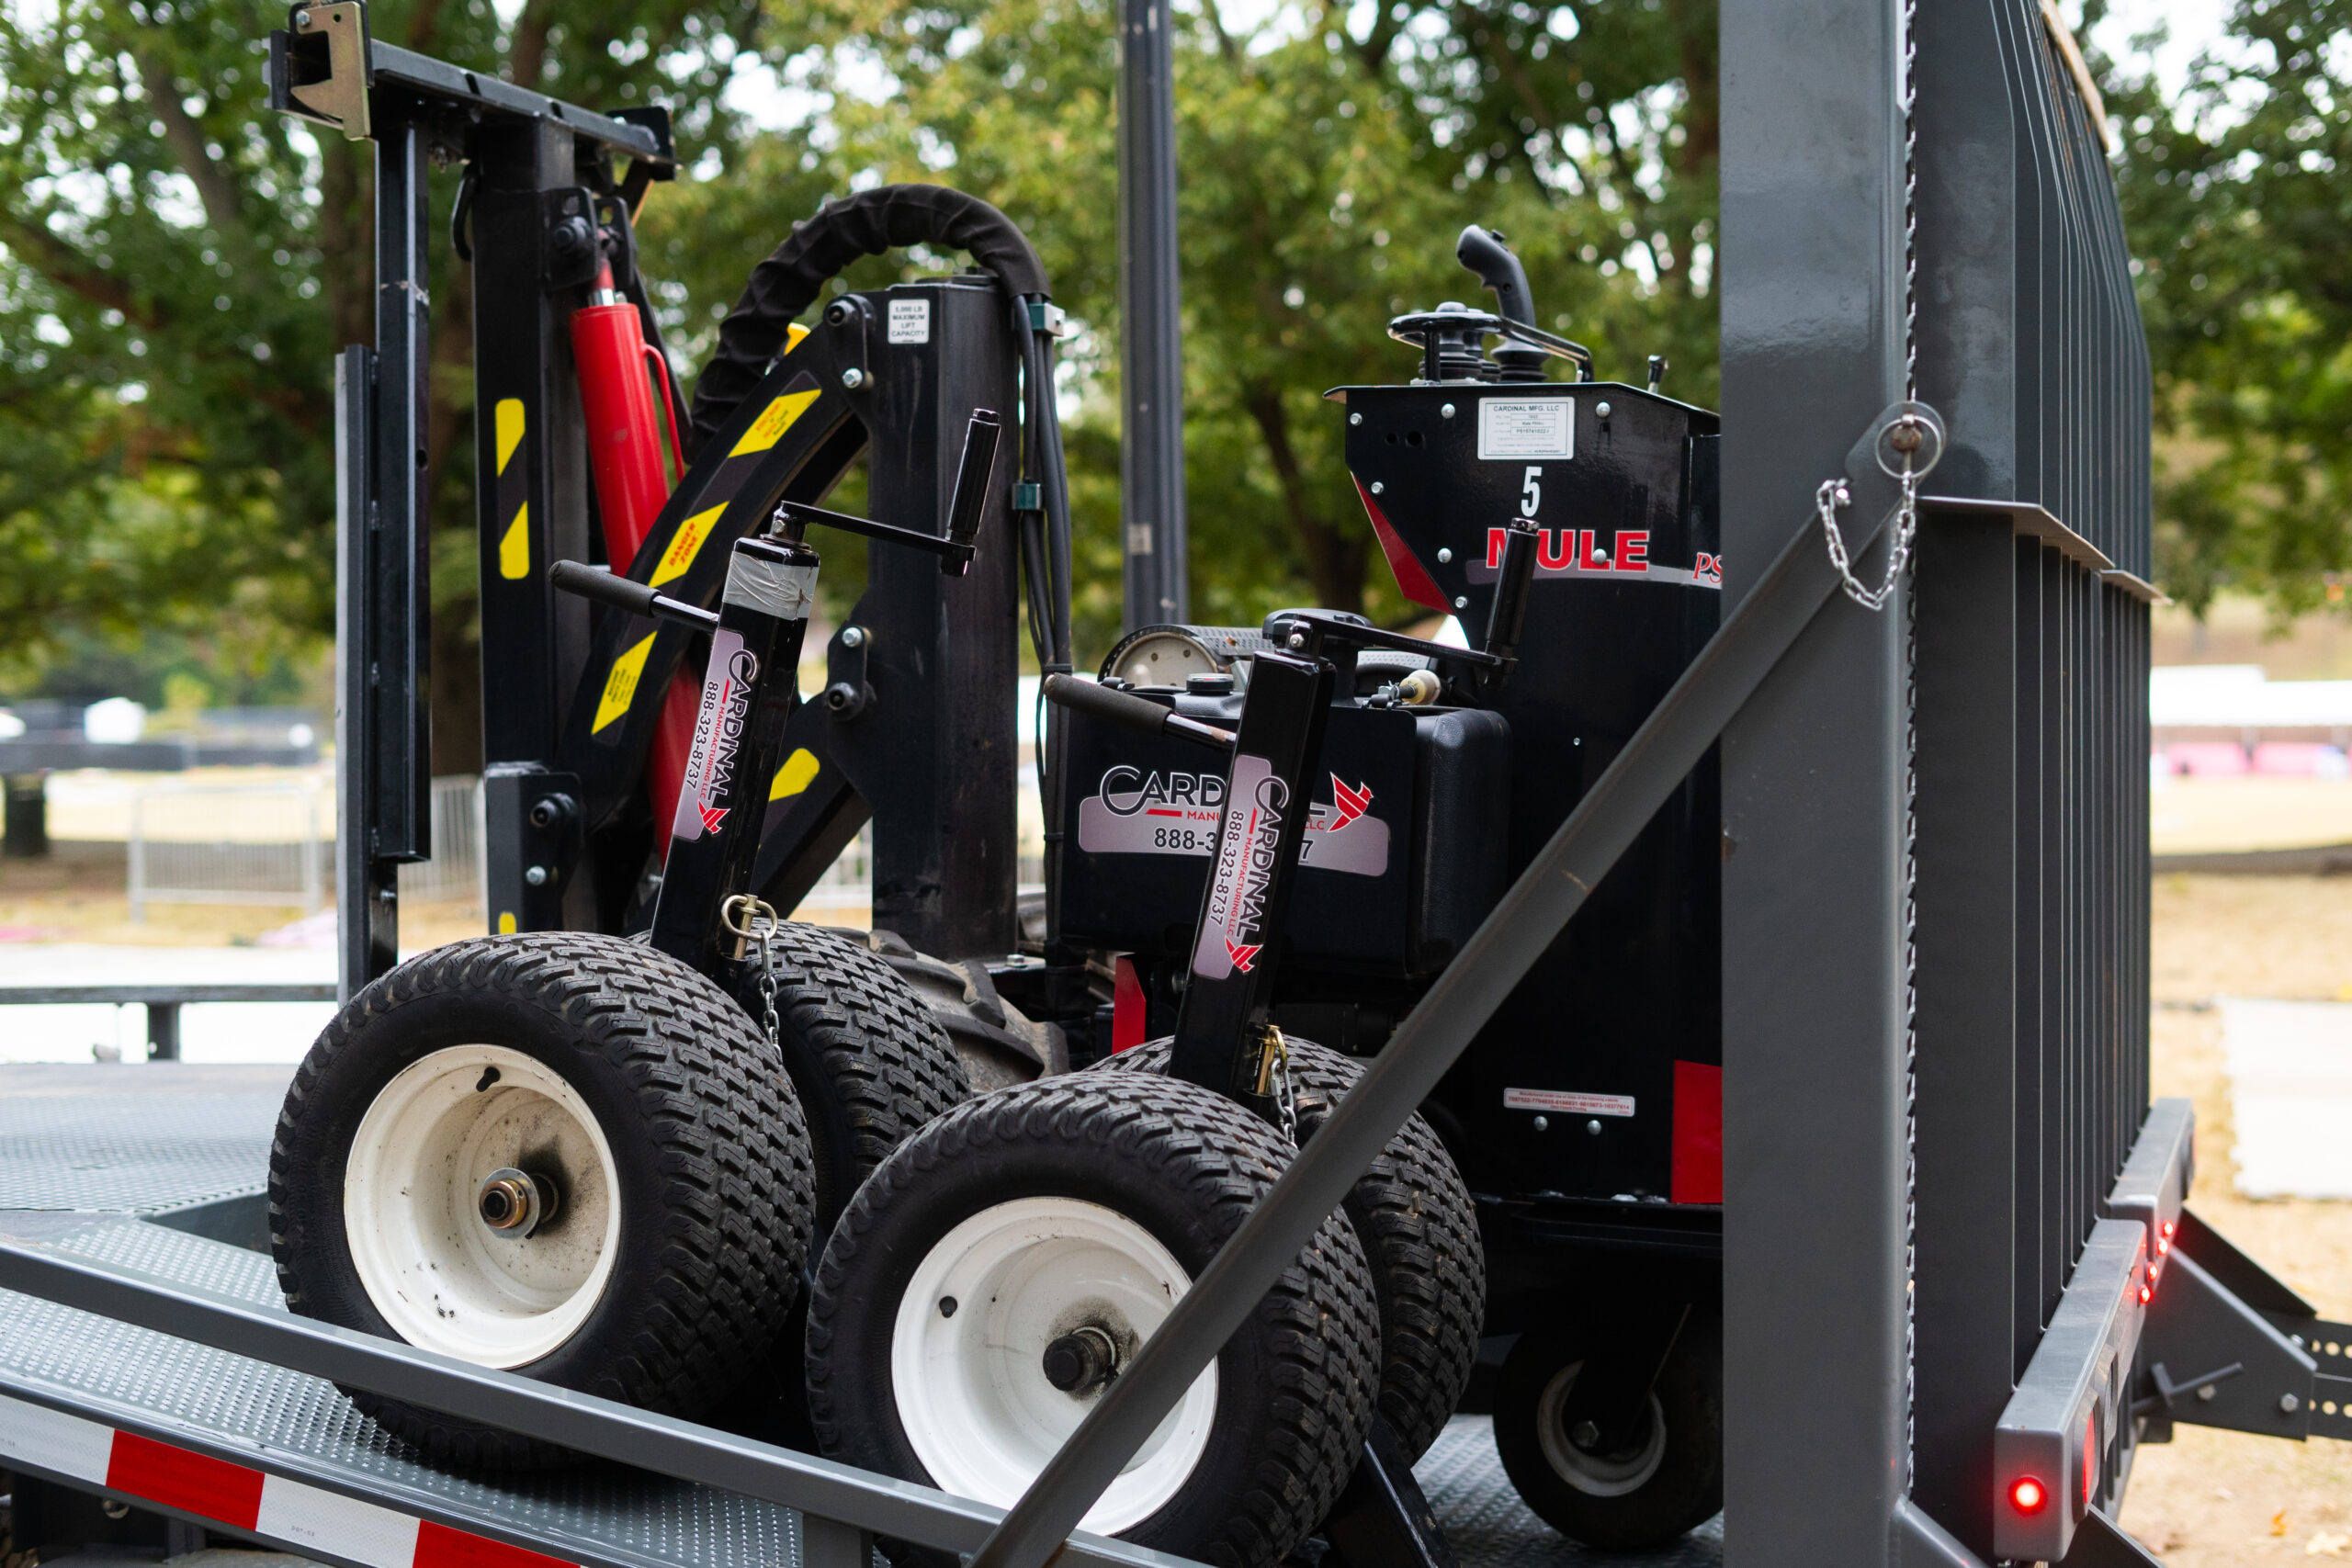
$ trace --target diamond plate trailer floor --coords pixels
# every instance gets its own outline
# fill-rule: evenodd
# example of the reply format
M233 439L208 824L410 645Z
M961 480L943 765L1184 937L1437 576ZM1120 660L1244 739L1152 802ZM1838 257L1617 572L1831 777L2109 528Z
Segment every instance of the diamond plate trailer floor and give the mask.
M545 1568L549 1561L616 1568L802 1568L805 1525L795 1509L607 1462L546 1475L448 1474L415 1461L322 1379L13 1292L0 1292L0 1465L354 1568ZM142 1066L0 1066L0 1237L182 1288L282 1311L273 1269L262 1251L264 1161L288 1069L153 1064ZM1417 1469L1465 1568L1541 1568L1597 1563L1715 1564L1723 1559L1720 1518L1664 1555L1633 1559L1589 1552L1563 1540L1526 1511L1503 1476L1484 1416L1457 1416Z

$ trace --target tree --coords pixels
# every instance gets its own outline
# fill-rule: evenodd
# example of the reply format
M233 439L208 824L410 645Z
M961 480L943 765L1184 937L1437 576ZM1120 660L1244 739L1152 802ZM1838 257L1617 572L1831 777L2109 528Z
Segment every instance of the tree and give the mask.
M1385 339L1389 316L1476 289L1451 258L1453 234L1473 220L1504 230L1526 260L1549 324L1594 344L1607 374L1634 375L1648 352L1674 359L1673 390L1702 402L1713 396L1713 19L1702 0L1294 6L1242 30L1202 0L1181 16L1178 59L1195 614L1237 622L1304 600L1405 617L1345 475L1328 387L1410 375L1410 352ZM256 14L220 0L63 0L43 19L0 0L0 681L29 681L71 635L229 626L248 658L320 643L332 622L331 354L371 336L366 151L277 119L261 107ZM691 367L752 265L828 195L886 179L940 179L996 200L1030 231L1082 331L1066 345L1083 650L1099 654L1118 622L1114 4L1109 0L948 0L921 8L854 0L716 11L660 0L526 0L509 25L483 0L379 0L370 16L377 36L593 105L671 103L689 173L656 192L643 224L647 265L674 350ZM464 272L436 245L430 482L435 526L435 765L461 769L475 755L470 310ZM766 62L817 107L803 125L754 131L723 96L752 62ZM919 254L861 264L859 286L954 262ZM828 572L835 592L854 592L855 570ZM454 180L435 182L443 218Z
M2352 203L2343 174L2352 167L2352 62L2343 51L2352 11L2342 0L2238 0L2225 46L2199 60L2179 101L2167 105L2154 82L2110 72L2110 102L2128 130L2117 182L2140 266L2140 294L2154 365L2158 447L2158 568L2165 590L2200 613L2225 586L2262 592L2285 614L2342 597L2331 578L2352 565L2352 283L2343 261L2352 247Z

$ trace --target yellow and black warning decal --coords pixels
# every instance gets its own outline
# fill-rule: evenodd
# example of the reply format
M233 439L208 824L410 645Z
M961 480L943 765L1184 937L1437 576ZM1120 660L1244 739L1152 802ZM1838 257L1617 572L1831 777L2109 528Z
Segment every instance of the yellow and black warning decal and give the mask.
M495 465L494 491L498 533L498 565L501 577L514 581L528 576L531 565L528 513L528 463L517 460L526 431L525 405L520 399L500 399L494 406Z
M715 606L734 540L758 526L780 495L812 501L820 497L864 446L863 435L844 400L823 393L834 373L815 342L802 346L795 336L797 352L778 364L707 445L675 491L627 571L628 576L690 604ZM632 788L671 682L695 634L684 628L629 615L608 615L600 622L582 682L571 699L561 755L566 768L580 774L592 818L613 810Z

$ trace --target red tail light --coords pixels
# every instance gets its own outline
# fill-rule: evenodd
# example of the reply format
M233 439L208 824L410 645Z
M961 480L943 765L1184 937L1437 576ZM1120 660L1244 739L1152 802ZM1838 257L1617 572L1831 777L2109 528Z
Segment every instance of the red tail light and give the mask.
M2038 1513L2047 1502L2047 1493L2041 1483L2032 1477L2021 1477L2013 1483L2009 1490L2011 1505L2021 1514Z

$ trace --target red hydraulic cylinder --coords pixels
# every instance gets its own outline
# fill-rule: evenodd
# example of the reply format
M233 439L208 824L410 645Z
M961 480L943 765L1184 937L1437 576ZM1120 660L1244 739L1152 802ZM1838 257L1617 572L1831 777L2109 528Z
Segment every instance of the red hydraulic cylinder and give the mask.
M572 313L571 330L607 558L617 571L625 571L649 534L672 489L663 464L649 360L667 390L669 378L646 343L637 309L615 289L608 266L601 270L592 304ZM666 831L684 773L699 698L699 679L683 669L665 693L663 708L649 755L646 777L660 852L666 854ZM677 451L676 406L671 401L673 451Z

